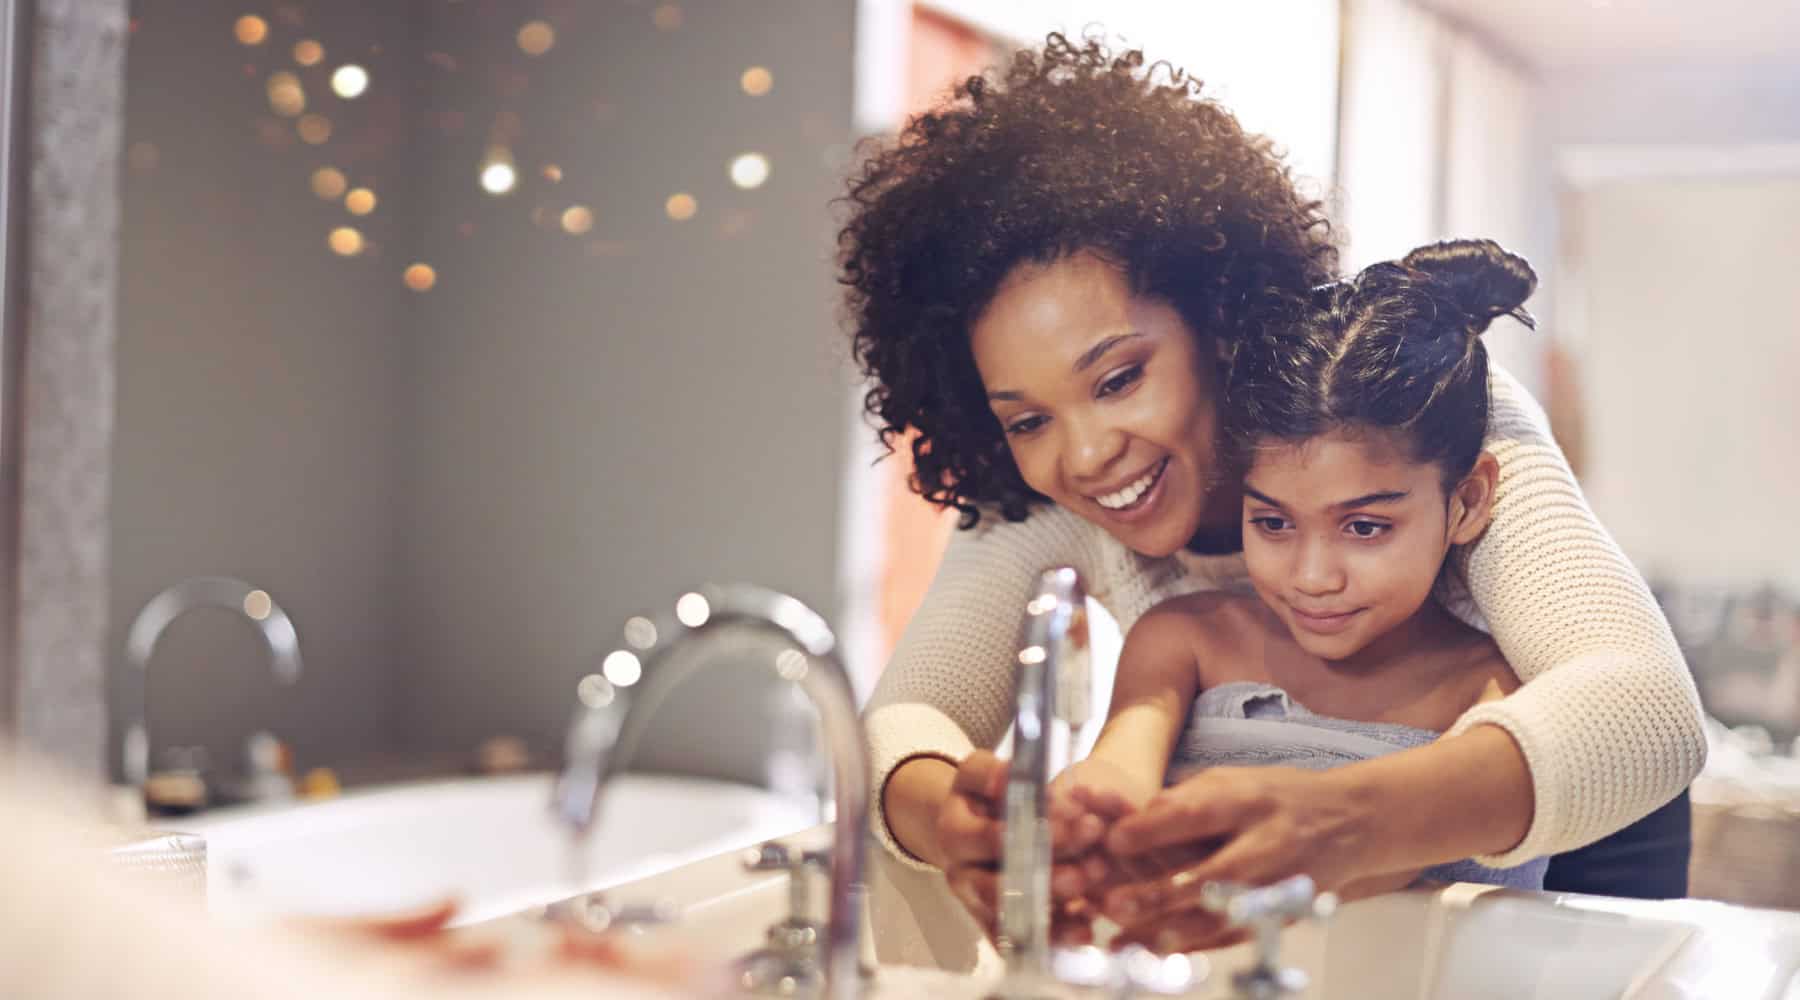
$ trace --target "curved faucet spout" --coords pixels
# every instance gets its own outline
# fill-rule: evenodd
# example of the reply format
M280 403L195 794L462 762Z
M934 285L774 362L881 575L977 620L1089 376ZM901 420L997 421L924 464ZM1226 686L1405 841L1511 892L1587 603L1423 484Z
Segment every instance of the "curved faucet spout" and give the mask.
M203 577L181 581L156 594L138 613L128 630L125 651L128 668L139 689L134 705L135 716L127 725L122 751L124 778L133 785L142 785L150 773L150 749L147 716L148 687L147 670L155 645L170 623L190 610L204 606L239 611L256 626L268 646L274 675L282 682L290 685L300 677L302 666L297 633L289 617L267 593L235 578Z
M859 946L869 814L869 759L852 685L826 621L796 598L747 584L706 588L683 597L674 617L663 618L634 636L642 664L641 678L632 686L614 688L583 707L568 735L565 764L557 782L553 808L580 841L599 819L602 794L608 782L627 767L651 721L671 691L699 668L703 658L669 656L675 648L702 634L717 635L739 630L779 638L785 647L770 664L781 677L797 684L816 708L833 772L834 824L830 871L829 923L820 944L820 966L825 972L826 995L835 1000L849 1000L860 991Z

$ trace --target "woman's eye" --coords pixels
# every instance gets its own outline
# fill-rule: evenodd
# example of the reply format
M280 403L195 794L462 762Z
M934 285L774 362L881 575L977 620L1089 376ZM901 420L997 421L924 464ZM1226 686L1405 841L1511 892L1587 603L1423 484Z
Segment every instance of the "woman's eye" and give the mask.
M1265 515L1251 518L1251 524L1266 533L1277 533L1288 527L1287 521L1281 517L1269 515Z
M1010 435L1019 435L1028 434L1040 428L1046 422L1046 418L1040 415L1034 415L1022 418L1011 423L1006 426L1006 433Z
M1380 522L1360 520L1349 522L1346 527L1356 538L1371 539L1379 536L1389 530L1391 526Z
M1143 366L1139 364L1134 364L1115 373L1102 382L1097 392L1097 396L1104 397L1116 394L1129 387L1143 376Z

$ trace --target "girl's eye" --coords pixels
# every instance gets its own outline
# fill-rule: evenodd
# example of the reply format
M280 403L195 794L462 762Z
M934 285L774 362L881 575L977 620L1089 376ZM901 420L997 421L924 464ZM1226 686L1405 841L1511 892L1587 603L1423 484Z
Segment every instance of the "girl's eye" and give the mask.
M1347 523L1346 527L1355 537L1363 539L1373 539L1389 531L1392 526L1385 523L1363 520L1358 520Z
M1265 533L1277 533L1288 527L1287 519L1272 515L1263 515L1251 518L1251 523Z
M1006 433L1010 435L1021 435L1028 434L1040 428L1048 419L1040 415L1032 415L1020 419L1006 426Z
M1097 395L1103 398L1123 391L1142 378L1144 369L1142 364L1134 364L1118 371L1102 382L1097 391Z

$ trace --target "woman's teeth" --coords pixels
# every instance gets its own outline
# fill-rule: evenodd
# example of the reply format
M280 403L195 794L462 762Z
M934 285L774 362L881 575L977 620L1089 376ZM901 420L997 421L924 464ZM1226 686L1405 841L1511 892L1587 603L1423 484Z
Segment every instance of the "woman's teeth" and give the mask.
M1116 492L1095 498L1100 505L1111 510L1120 510L1131 506L1152 486L1163 467L1163 463L1159 463L1148 471L1138 480Z

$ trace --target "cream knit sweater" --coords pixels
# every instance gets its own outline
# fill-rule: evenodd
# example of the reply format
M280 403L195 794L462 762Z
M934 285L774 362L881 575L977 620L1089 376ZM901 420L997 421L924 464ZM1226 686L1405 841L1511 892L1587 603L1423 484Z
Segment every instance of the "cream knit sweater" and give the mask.
M1455 553L1469 592L1442 595L1454 612L1490 632L1523 684L1512 696L1472 708L1450 730L1455 734L1481 722L1502 726L1522 748L1533 779L1536 809L1529 833L1511 852L1476 859L1492 867L1512 867L1534 857L1574 849L1622 828L1669 800L1695 777L1704 762L1705 744L1697 692L1671 631L1642 579L1590 510L1536 403L1516 380L1496 368L1491 378L1492 404L1487 447L1500 461L1499 487L1492 523L1481 539ZM872 697L865 717L877 791L901 762L922 754L958 760L976 748L996 746L1010 722L1013 657L1028 592L1041 569L1066 564L1078 569L1091 594L1127 632L1143 612L1170 596L1243 582L1242 556L1146 558L1130 551L1100 528L1061 508L1043 508L1016 523L985 515L976 529L955 532L929 591ZM921 866L894 841L875 794L875 829L887 848L908 865Z

